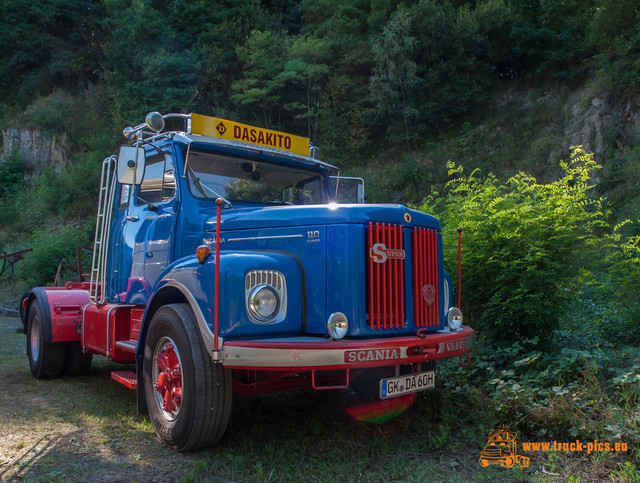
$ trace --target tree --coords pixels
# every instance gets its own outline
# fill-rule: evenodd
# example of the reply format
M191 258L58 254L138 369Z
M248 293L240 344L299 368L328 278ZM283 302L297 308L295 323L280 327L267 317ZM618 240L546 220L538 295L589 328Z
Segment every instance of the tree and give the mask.
M0 4L0 89L0 98L11 99L12 103L25 105L30 103L34 97L51 93L57 87L63 87L67 90L75 90L97 81L96 73L101 56L99 45L103 34L100 25L104 12L100 2L89 0L64 0L41 2L34 2L26 0L3 0Z
M285 110L293 113L295 119L306 121L308 137L312 138L312 121L314 117L314 108L321 97L323 88L330 73L330 68L327 64L330 58L329 42L309 35L298 36L287 49L287 59L280 77L283 85L288 85L287 94L288 103L284 105Z
M266 128L273 127L274 121L279 122L280 111L282 104L284 83L281 74L284 68L284 62L288 39L285 32L274 33L270 31L253 30L243 45L238 46L236 50L239 59L243 67L243 76L232 84L232 100L242 106L249 107L257 119L261 118Z
M376 103L379 117L385 119L387 127L387 132L390 139L404 139L409 147L411 140L416 138L418 133L417 124L419 110L416 104L418 100L417 89L419 85L416 62L412 59L417 41L411 34L411 18L408 12L400 11L394 14L379 36L375 37L371 46L375 62L370 82L371 94Z

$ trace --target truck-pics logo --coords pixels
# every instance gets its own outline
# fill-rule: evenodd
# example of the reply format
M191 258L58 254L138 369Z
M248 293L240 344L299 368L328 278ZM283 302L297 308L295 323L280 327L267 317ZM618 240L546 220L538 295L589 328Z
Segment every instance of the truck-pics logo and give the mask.
M499 426L490 432L487 443L483 450L479 459L479 463L482 467L486 467L492 464L497 464L503 467L511 467L517 465L523 468L528 467L530 463L530 458L517 454L516 431L510 431L508 427L504 426Z
M405 251L401 249L387 249L385 244L381 243L376 243L370 249L370 256L375 263L385 263L389 259L399 259L403 260L405 257Z

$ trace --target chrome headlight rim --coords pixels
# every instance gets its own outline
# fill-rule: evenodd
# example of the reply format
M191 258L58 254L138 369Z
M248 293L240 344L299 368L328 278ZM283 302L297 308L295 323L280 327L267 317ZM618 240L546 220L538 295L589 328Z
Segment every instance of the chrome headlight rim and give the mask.
M251 315L257 322L266 323L273 321L280 311L280 298L275 288L268 284L260 284L253 288L249 296L248 305ZM274 309L266 315L260 312L262 305L259 304L258 295L266 289L266 293L272 295L275 301Z
M462 312L459 308L455 307L451 307L447 313L447 323L449 327L452 331L456 331L462 326L463 320L463 316Z
M331 314L327 322L327 331L330 336L335 340L339 340L345 337L348 331L348 325L349 325L347 316L341 312L336 312Z

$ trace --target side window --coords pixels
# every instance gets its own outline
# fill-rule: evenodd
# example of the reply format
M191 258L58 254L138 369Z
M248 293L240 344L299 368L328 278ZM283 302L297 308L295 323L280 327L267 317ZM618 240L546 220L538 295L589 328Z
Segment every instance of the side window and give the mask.
M144 176L139 189L138 198L149 203L157 203L172 199L175 193L176 186L172 159L170 155L161 154L147 158Z
M300 193L298 194L299 198L297 204L303 204L307 205L314 204L321 204L326 198L322 181L320 177L316 177L299 184Z

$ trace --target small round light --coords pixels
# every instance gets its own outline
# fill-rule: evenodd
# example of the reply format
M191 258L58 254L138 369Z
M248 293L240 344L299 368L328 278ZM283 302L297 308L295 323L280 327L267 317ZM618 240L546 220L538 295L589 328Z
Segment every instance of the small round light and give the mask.
M123 134L126 139L133 139L135 136L135 132L132 127L125 127L123 130Z
M334 339L341 339L347 334L348 328L348 320L345 314L339 312L331 314L328 320L327 325L327 329L330 336Z
M447 316L447 322L451 330L455 331L455 330L459 329L463 322L463 315L460 309L455 307L451 307L448 311Z
M280 303L278 295L272 287L263 284L254 288L249 297L249 307L253 317L260 322L268 322L272 320L278 312Z
M164 129L165 123L162 115L158 112L153 111L149 113L146 117L145 122L148 127L152 130L156 132L160 132Z

